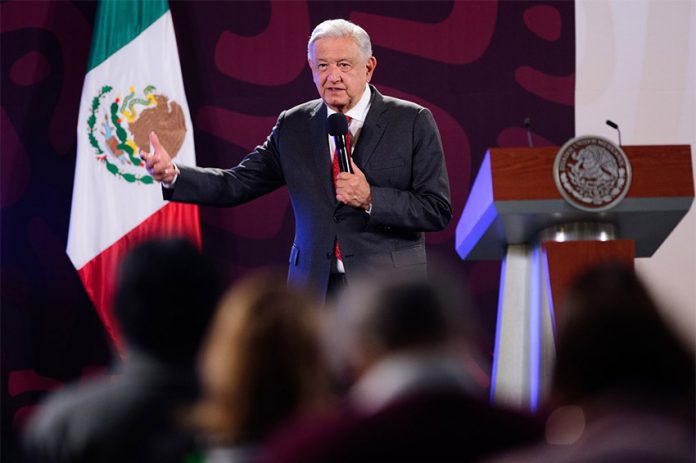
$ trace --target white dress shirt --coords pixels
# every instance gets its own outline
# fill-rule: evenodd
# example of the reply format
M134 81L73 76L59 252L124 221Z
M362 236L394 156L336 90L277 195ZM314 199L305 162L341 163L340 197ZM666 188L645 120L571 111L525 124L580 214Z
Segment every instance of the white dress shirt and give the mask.
M366 83L366 88L357 104L344 114L351 119L348 126L350 134L350 139L351 157L357 144L360 133L371 105L371 88ZM334 273L345 273L345 269L342 261L334 258L332 266ZM329 146L329 150L332 162L336 149L334 137L327 134ZM327 118L337 112L327 105ZM371 203L366 212L370 214L372 206Z

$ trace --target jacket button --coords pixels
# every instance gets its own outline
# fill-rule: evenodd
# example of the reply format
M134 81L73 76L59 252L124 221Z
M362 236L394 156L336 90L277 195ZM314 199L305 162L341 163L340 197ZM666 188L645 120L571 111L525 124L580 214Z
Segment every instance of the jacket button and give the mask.
M333 253L331 252L326 252L326 257L327 259L331 259L333 257Z

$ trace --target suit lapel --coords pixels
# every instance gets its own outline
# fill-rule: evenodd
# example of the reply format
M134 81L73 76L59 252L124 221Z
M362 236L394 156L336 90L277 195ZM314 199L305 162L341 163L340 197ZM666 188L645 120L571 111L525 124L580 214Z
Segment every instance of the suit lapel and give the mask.
M386 114L388 110L383 100L383 96L379 93L375 87L371 85L372 95L372 101L364 124L361 130L357 145L353 155L355 161L363 170L374 153L376 148L384 133L387 123L387 119Z
M310 115L310 133L313 158L317 168L316 174L326 193L332 202L336 202L334 186L332 175L331 157L329 153L326 123L327 119L327 111L325 106L321 100Z

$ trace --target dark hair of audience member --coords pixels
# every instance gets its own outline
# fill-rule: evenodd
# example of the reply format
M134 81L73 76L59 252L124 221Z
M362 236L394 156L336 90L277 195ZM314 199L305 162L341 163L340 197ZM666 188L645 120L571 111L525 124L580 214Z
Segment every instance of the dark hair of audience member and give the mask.
M435 288L425 282L417 282L409 281L386 284L377 293L372 305L366 312L366 316L361 326L364 330L363 336L379 340L380 348L386 352L409 348L440 344L446 340L450 334L450 324L441 298L435 292Z
M201 254L194 244L183 238L147 241L139 245L126 255L119 268L114 309L122 335L127 344L162 361L176 363L195 361L199 346L206 332L223 288L221 276L211 260Z
M456 283L436 265L429 272L432 277L427 281L418 276L397 273L355 279L341 295L335 307L330 307L328 321L330 325L327 330L331 335L326 337L326 346L338 390L345 390L375 362L386 356L403 352L429 352L452 349L462 355L476 356L479 348L477 335L479 326L466 285L460 281Z
M202 371L204 396L192 413L193 421L217 442L240 444L260 442L278 425L297 414L322 404L327 397L328 385L327 373L319 338L319 313L316 301L306 294L287 286L284 277L265 273L245 280L233 287L222 300L202 353Z
M609 393L653 398L660 403L663 399L687 400L693 403L695 370L693 354L682 345L662 319L653 300L632 269L618 266L603 266L585 273L570 287L564 308L565 322L559 327L554 387L561 401L569 402Z

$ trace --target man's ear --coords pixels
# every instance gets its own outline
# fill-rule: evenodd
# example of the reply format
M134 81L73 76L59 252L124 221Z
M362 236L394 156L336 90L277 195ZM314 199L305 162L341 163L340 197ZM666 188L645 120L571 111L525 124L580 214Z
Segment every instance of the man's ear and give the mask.
M377 66L377 61L376 57L373 56L368 59L366 64L367 72L367 82L370 82L372 76L374 71Z

